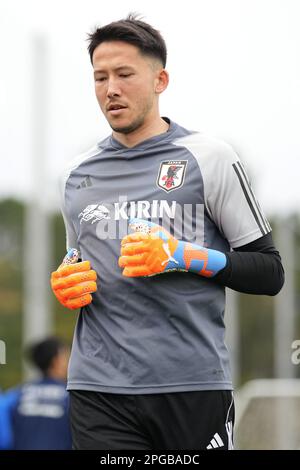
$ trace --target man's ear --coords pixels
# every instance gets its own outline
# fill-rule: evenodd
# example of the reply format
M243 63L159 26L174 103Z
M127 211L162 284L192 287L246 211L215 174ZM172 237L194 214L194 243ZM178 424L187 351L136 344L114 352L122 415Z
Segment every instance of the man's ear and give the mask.
M158 94L162 93L167 87L169 82L169 76L168 72L164 69L161 69L158 73L156 80L155 92Z

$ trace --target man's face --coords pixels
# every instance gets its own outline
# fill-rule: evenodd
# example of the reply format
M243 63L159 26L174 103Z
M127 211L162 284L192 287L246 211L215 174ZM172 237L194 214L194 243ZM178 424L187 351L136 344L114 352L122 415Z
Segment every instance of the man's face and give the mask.
M93 56L93 62L95 82L95 90L98 102L102 111L113 130L120 133L127 134L134 131L149 122L156 116L157 108L157 100L159 85L159 73L162 68L157 61L147 56L143 56L136 46L120 41L110 41L100 44L95 50Z

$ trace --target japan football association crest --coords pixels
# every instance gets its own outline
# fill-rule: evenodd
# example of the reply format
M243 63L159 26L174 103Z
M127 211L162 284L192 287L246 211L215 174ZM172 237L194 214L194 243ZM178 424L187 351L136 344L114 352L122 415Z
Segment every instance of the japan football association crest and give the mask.
M187 160L182 161L165 161L161 162L157 180L157 184L159 187L167 192L180 188L183 184L187 165Z

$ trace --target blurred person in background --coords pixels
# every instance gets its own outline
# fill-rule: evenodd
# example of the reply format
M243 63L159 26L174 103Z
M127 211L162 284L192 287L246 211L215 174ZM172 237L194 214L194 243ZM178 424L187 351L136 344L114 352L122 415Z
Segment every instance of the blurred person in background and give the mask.
M0 398L0 449L23 450L58 450L71 449L71 440L69 424L69 398L66 389L66 380L69 357L69 349L58 337L49 337L30 346L27 351L28 358L41 374L40 378L25 383L2 394Z

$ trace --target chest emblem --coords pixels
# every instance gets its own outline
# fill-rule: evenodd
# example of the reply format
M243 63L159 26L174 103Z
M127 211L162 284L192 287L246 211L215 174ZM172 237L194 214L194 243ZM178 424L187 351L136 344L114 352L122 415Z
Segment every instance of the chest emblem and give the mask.
M182 161L165 161L161 162L159 170L157 179L157 183L158 187L159 187L167 192L180 188L183 185L184 181L187 164L187 159Z
M109 210L103 205L99 204L91 204L86 207L78 216L79 219L80 217L80 225L83 221L86 222L91 222L92 224L103 219L109 219Z

